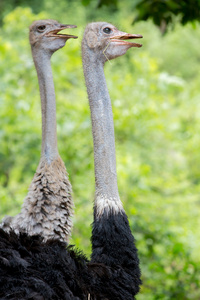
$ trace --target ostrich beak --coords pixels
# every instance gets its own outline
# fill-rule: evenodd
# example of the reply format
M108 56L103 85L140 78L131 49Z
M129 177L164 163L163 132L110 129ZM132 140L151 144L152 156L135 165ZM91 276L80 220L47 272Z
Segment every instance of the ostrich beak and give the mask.
M142 47L142 44L129 42L125 40L127 40L141 38L143 38L143 36L138 34L131 34L123 32L119 32L118 31L119 35L116 35L110 38L111 42L115 42L119 45L126 45L130 47Z
M60 34L59 32L62 30L69 28L75 28L78 26L74 25L68 25L60 24L60 28L55 29L50 31L45 35L49 37L65 38L66 39L73 38L75 39L79 37L77 36L66 34Z

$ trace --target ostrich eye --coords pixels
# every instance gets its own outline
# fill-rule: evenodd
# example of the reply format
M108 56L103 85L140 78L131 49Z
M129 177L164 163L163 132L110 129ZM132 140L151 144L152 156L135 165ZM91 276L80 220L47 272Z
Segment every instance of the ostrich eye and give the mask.
M40 25L42 26L38 26L38 28L37 28L39 32L44 31L46 27L45 25Z
M107 27L103 29L103 32L107 34L110 34L112 30L108 27Z

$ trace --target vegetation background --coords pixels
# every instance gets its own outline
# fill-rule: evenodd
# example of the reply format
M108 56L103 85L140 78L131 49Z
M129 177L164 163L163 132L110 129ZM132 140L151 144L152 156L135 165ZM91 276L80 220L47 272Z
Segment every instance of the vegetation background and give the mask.
M134 10L134 5L146 1L135 1L127 0L119 2L109 0L110 6L103 5L106 1L99 1L97 10L97 1L43 0L1 0L0 5L0 76L0 206L0 218L7 214L14 215L18 213L39 161L41 141L41 119L38 83L31 55L28 37L28 27L34 19L53 18L63 23L75 24L79 27L69 31L79 36L79 40L69 40L66 46L52 57L52 63L57 99L58 142L60 153L67 167L73 187L75 205L74 228L71 242L90 255L90 243L94 189L94 174L91 126L89 109L81 62L81 39L85 25L91 21L107 21L115 24L121 30L144 35L142 49L130 49L126 55L106 64L105 71L113 107L116 142L117 168L120 195L129 218L132 231L137 241L141 263L143 282L141 293L137 296L137 300L149 300L160 299L169 300L200 299L200 154L200 84L200 50L200 24L194 22L183 26L179 15L168 20L163 28L163 22L154 22L161 27L156 27L150 19L132 24L134 19L142 20L142 14ZM164 10L163 15L169 16L169 11Z

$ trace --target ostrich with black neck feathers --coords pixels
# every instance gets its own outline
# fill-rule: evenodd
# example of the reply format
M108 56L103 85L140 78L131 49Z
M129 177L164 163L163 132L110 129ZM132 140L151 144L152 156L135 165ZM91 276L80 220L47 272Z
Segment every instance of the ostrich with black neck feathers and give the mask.
M125 54L128 49L132 47L141 47L141 44L131 42L126 40L142 38L142 35L130 34L120 31L112 24L101 22L89 24L85 30L82 45L82 53L83 67L90 107L91 113L94 150L95 184L94 219L92 234L92 262L98 263L102 263L113 268L118 272L125 275L124 279L130 292L129 296L124 294L124 299L129 299L139 291L140 277L139 261L135 244L123 206L119 196L117 181L114 128L111 103L105 79L104 70L104 65L106 61L116 58ZM111 298L105 293L104 297L110 299L122 299L116 296ZM108 280L108 291L110 282ZM120 282L123 282L122 277Z

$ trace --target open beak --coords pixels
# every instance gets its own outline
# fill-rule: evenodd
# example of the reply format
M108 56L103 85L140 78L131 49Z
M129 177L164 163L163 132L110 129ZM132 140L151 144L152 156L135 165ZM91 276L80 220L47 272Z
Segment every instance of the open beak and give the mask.
M46 36L51 37L64 38L66 39L73 38L75 39L79 37L77 36L66 34L60 34L59 32L65 29L70 28L75 28L78 26L74 25L68 25L60 24L60 28L56 29L53 30L48 32L46 35Z
M138 34L132 34L126 33L122 33L122 34L114 36L110 38L111 42L117 42L118 45L129 45L129 47L142 47L142 44L125 41L127 40L141 38L143 38L143 36Z

